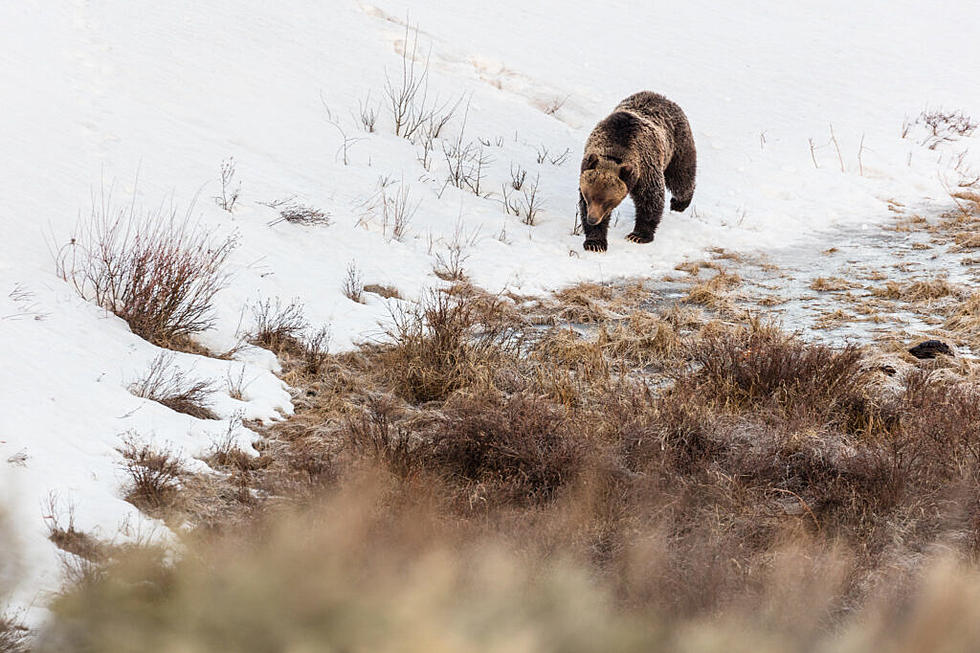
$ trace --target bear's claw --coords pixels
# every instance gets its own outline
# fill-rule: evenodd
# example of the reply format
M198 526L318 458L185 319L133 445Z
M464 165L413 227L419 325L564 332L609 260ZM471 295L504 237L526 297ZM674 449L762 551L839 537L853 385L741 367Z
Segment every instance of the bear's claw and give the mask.
M583 246L585 250L590 251L600 252L604 252L608 249L608 245L606 241L590 240L586 240Z
M642 244L652 242L654 238L650 235L641 234L634 231L627 235L626 239L632 242Z

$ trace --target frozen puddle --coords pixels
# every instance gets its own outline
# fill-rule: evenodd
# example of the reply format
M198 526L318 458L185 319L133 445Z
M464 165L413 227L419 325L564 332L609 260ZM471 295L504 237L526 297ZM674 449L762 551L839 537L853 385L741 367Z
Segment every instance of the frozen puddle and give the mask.
M707 285L721 273L733 277L730 291L718 294L729 304L727 308L709 304L704 308L724 318L739 314L774 319L787 331L797 331L810 338L836 345L902 340L910 346L926 338L948 339L950 335L942 329L952 308L965 300L977 280L975 251L956 247L949 235L940 233L936 222L904 218L882 226L845 228L821 233L810 242L801 242L789 247L753 253L733 252L717 249L709 251L703 261L691 261L678 267L677 272L662 279L643 282L652 295L643 308L661 310L676 302L694 302L692 290L699 284ZM957 343L960 356L975 357L963 343Z

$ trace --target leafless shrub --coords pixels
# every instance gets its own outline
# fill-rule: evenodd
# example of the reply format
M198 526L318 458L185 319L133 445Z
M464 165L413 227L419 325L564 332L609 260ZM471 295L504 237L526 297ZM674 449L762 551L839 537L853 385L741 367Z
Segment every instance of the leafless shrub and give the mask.
M401 241L407 236L410 224L421 203L421 200L413 204L411 200L411 188L402 181L395 190L390 191L388 186L382 187L380 195L383 233L390 239Z
M232 156L222 162L220 172L221 194L213 198L217 205L224 210L230 213L232 212L240 195L241 187L240 181L233 189L234 179L236 172L235 162Z
M527 173L527 170L517 163L516 170L513 162L510 169L511 181L511 187L515 190L520 191L524 185Z
M332 222L328 213L314 207L291 201L287 201L274 207L279 209L279 217L269 222L269 226L273 226L282 222L287 222L291 224L297 224L309 226L329 226Z
M811 157L812 162L813 162L816 169L819 169L819 165L816 158L815 153L817 147L814 142L811 136L808 140Z
M834 147L838 157L841 170L842 173L845 172L845 166L843 158L840 149L839 144L836 138L833 127L831 122L830 127L830 140Z
M236 413L229 420L228 427L225 433L213 441L204 460L214 469L220 469L232 467L251 467L250 463L242 459L252 458L239 447L236 433L242 425L242 413Z
M555 115L564 105L571 96L567 95L563 97L557 97L546 103L544 105L542 109L546 115Z
M486 137L479 137L478 140L483 146L488 147L494 146L497 147L502 147L504 142L504 137L499 136L494 138Z
M430 103L428 96L429 54L425 55L424 62L420 63L419 40L419 29L406 24L401 59L401 76L394 80L386 73L384 91L388 108L393 120L395 134L413 141L425 131L429 140L438 138L441 130L451 119L459 102L438 104L438 100Z
M458 221L451 241L445 247L445 251L434 254L436 260L433 271L436 276L445 281L463 281L466 277L464 267L465 263L469 256L467 250L474 245L479 235L479 228L469 234L465 233L462 223Z
M270 297L252 306L253 322L254 326L250 332L250 343L270 350L277 354L285 352L297 353L303 351L302 336L309 326L304 314L304 307L297 298L284 305L278 297L273 301Z
M537 148L536 161L540 164L548 162L556 166L562 166L568 159L571 152L570 148L567 148L559 154L552 154L547 146L542 144Z
M358 100L358 117L365 131L369 133L375 132L377 118L379 110L378 105L371 105L370 91L364 100Z
M200 226L191 223L189 217L178 218L175 209L139 215L133 206L118 209L112 205L110 196L103 195L99 204L94 202L89 218L77 227L76 235L56 253L56 274L70 283L79 295L114 313L126 321L134 333L158 345L169 346L191 335L211 328L214 323L212 304L214 297L227 281L224 263L237 242L231 237L218 241Z
M492 158L484 152L482 148L470 143L464 146L457 142L443 145L443 150L448 169L447 182L457 188L470 191L479 196L484 194L482 183L485 173L485 167L492 163Z
M395 134L410 139L425 121L424 115L428 83L428 70L429 62L428 54L420 70L417 59L419 42L418 28L410 28L406 23L401 62L401 78L393 82L386 72L384 91L394 123Z
M931 150L936 149L940 144L952 142L962 137L970 137L978 127L978 123L961 111L924 110L911 122L907 119L903 122L902 137L907 138L914 127L922 126L926 133L919 144L926 146Z
M229 423L228 430L223 438L212 443L208 453L204 460L212 468L227 473L226 483L234 490L234 501L241 505L251 506L256 502L253 492L254 473L268 466L271 461L267 456L258 456L250 455L237 444L236 431L241 425L241 415L236 415Z
M481 500L499 501L518 505L550 500L563 485L575 479L582 469L586 458L584 442L570 433L566 426L566 415L552 403L541 398L519 394L508 398L491 395L461 396L449 402L444 410L445 418L437 423L429 444L423 450L426 467L440 470L452 482L465 485L467 496L477 492Z
M346 427L346 440L356 453L372 457L396 474L407 476L418 468L420 461L416 450L418 442L403 425L397 423L398 401L389 395L373 394L367 398L365 408L357 415L348 417Z
M428 134L424 134L420 139L422 149L421 154L417 156L417 160L422 164L423 168L427 171L431 171L432 159L432 155L435 145L435 139Z
M176 497L179 485L178 481L182 468L179 458L169 450L156 450L146 444L139 444L135 434L130 433L117 450L123 457L125 470L129 477L130 484L126 491L126 499L142 510L152 513L157 513L171 504Z
M349 136L346 130L341 123L340 119L332 111L321 94L321 102L325 110L327 122L341 135L341 143L335 154L335 159L341 157L342 161L345 166L349 165L349 157L350 149L361 139Z
M558 154L549 156L548 160L552 165L559 166L563 165L567 161L569 156L571 152L570 148L566 148L564 151Z
M80 557L90 562L99 562L105 559L105 549L104 545L87 533L77 530L75 523L75 506L70 502L65 510L67 514L67 524L63 520L64 516L56 492L50 492L43 517L49 533L48 538L61 550Z
M506 224L501 225L501 231L498 233L497 240L502 243L507 244L511 244L507 237Z
M525 225L533 226L536 224L537 216L541 209L541 201L538 196L538 192L540 173L535 178L533 185L525 185L522 190L523 200L520 210L522 221Z
M225 384L227 392L231 398L240 401L244 400L244 392L249 384L245 382L245 365L239 365L237 377L230 366L226 373Z
M430 111L425 122L424 129L426 137L430 139L437 139L441 137L442 131L454 117L457 109L462 101L461 97L451 104L448 103Z
M129 390L136 396L157 402L175 411L203 419L218 419L217 415L209 408L209 395L216 390L212 382L188 378L184 371L175 365L173 355L169 353L161 353L155 357L142 378L130 385Z
M513 191L507 184L501 184L501 203L505 213L509 215L520 216L521 212L521 207L520 202L516 199L512 199Z
M353 261L347 265L347 270L342 289L343 294L352 301L359 303L363 303L363 299L362 295L364 288L362 274Z
M323 367L328 357L331 334L329 327L323 326L310 336L305 344L304 355L304 359L305 363L304 370L307 374L315 375L319 373Z

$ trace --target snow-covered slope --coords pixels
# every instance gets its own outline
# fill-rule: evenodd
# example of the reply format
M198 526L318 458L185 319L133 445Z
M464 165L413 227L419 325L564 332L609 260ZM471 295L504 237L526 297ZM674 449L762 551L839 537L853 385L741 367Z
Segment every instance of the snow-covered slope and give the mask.
M980 117L980 89L970 78L980 63L975 37L980 7L965 3L712 3L589 2L578 0L471 2L347 1L65 1L0 3L0 145L0 363L0 493L21 541L23 578L14 602L39 606L58 585L58 556L42 522L51 492L75 509L76 526L112 537L124 522L137 530L151 527L120 497L119 442L126 432L180 450L189 461L223 434L236 414L269 420L291 411L288 393L272 372L276 361L248 348L231 362L179 354L175 363L202 379L246 378L245 400L214 396L221 422L196 420L131 395L126 388L159 352L115 317L78 298L55 274L51 252L69 241L79 216L88 214L92 195L110 187L117 202L153 207L172 200L221 234L238 234L230 286L218 296L218 327L201 341L219 352L234 345L249 304L268 298L301 299L313 324L330 324L335 350L372 336L389 307L375 294L359 305L340 292L347 269L353 262L367 283L393 284L407 299L438 281L431 268L455 240L462 243L467 273L481 286L536 292L579 280L659 273L708 246L773 248L837 224L880 220L888 199L914 205L944 201L943 183L980 166L967 138L929 150L921 125L902 136L904 122L926 108L945 108ZM686 108L699 149L699 180L692 209L666 216L652 246L626 243L633 208L620 208L607 255L586 254L572 231L581 147L591 126L625 96L642 88L662 92ZM357 117L359 102L380 105L387 74L397 84L405 48L405 20L419 27L419 54L429 60L429 100L460 105L436 144L428 171L419 160L421 147L393 134L391 116L381 105L376 134L365 133ZM447 185L443 150L461 135L487 158L482 197ZM536 180L542 208L534 227L503 211L501 189L518 165ZM331 226L268 225L278 213L264 204L287 196L330 213ZM416 211L402 241L383 226L382 200L405 190ZM242 196L231 214L216 206L219 166L233 156Z

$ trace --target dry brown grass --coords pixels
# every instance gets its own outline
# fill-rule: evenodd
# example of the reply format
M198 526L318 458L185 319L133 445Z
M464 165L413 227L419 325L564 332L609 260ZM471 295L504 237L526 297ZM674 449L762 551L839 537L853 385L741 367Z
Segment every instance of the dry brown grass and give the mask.
M861 285L839 277L817 277L810 283L809 288L813 290L826 292L848 290L857 287Z
M980 293L972 293L952 308L948 317L942 327L955 334L957 338L976 349L980 346Z
M600 331L599 344L612 360L624 360L639 366L645 366L667 360L675 354L680 344L680 340L674 326L664 319L648 312L634 311L626 321L617 321L611 330L604 325Z
M737 273L729 273L721 269L719 272L708 280L702 281L690 287L684 300L686 303L698 304L715 311L723 313L734 313L736 309L730 292L743 282Z
M105 544L89 534L76 528L74 516L74 505L70 503L64 512L61 508L56 495L52 493L45 508L44 520L49 532L48 537L59 549L93 563L105 561L107 548Z
M913 303L918 302L926 302L950 296L957 296L962 292L959 288L950 283L947 279L941 277L931 279L902 283L888 280L884 286L872 289L872 294L877 297Z
M840 309L823 312L814 323L814 328L819 329L832 329L844 323L850 322L854 320L854 316L852 316Z
M980 232L974 231L968 231L955 234L954 239L955 244L961 249L975 249L980 248Z
M363 287L363 291L366 292L376 294L386 299L402 299L402 297L397 289L393 286L380 284L368 284Z
M699 276L701 269L706 268L721 271L721 266L717 263L713 261L701 260L696 260L694 261L686 261L675 265L674 269L676 270L685 272L693 276Z
M609 316L608 303L614 298L614 289L609 286L586 282L560 290L555 293L555 298L564 308L561 315L561 319L584 324L589 324L601 321Z
M493 319L498 312L500 299L487 305L466 296L433 292L422 304L412 308L401 307L395 310L386 333L386 341L376 346L374 358L378 371L400 396L415 403L444 399L454 391L470 384L489 383L503 358L511 354L506 345L508 326Z

